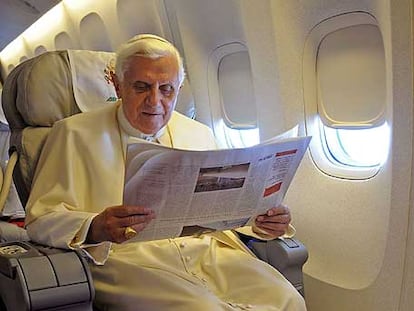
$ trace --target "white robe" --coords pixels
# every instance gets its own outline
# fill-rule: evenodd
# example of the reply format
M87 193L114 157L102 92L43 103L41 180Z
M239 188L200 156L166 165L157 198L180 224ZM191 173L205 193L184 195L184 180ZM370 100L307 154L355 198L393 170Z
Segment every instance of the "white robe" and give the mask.
M106 242L96 245L84 245L86 234L93 217L107 207L122 204L125 157L128 134L117 116L118 104L100 109L70 117L55 124L46 142L39 160L27 208L27 229L31 239L40 243L62 248L82 248L91 259L91 267L96 293L96 302L102 310L198 310L282 310L297 311L306 310L303 299L292 285L274 268L254 257L232 231L218 232L197 237L186 237L156 241L116 244ZM160 143L184 149L203 150L216 148L214 138L209 128L174 112L167 130L159 139ZM252 230L244 228L245 232Z

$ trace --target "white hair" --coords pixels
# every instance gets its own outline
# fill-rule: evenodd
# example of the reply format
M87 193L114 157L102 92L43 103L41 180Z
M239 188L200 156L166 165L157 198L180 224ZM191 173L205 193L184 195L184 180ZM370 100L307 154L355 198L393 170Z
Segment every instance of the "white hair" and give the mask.
M131 58L135 56L141 56L155 59L161 57L171 55L176 57L179 68L179 83L181 85L185 77L185 73L183 61L176 47L164 38L150 34L141 34L135 36L120 46L116 53L117 57L116 56L115 72L119 80L123 82L124 74L128 68Z

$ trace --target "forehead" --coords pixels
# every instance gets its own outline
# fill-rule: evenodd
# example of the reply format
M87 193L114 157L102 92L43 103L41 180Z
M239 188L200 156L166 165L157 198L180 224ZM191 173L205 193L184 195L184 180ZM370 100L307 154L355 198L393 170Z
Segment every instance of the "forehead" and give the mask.
M173 82L178 81L179 66L176 58L172 55L169 55L156 58L152 58L140 56L134 56L130 58L128 66L124 76L126 80L130 82L139 80L140 81L148 82L157 81L166 81Z

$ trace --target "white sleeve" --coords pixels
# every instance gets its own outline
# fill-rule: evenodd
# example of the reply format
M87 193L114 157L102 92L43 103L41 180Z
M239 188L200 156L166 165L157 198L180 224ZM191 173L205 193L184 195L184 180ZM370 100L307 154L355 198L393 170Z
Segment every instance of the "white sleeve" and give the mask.
M80 230L78 231L69 246L74 249L78 249L82 251L94 264L99 265L104 265L109 255L110 250L112 242L102 242L94 244L89 244L85 243L90 226L93 219L98 215L94 215L94 216L87 219L83 224Z

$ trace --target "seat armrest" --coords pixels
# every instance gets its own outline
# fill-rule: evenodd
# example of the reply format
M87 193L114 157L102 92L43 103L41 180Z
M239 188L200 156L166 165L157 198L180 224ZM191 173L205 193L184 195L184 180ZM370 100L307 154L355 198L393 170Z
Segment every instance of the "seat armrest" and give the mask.
M28 241L29 239L26 230L14 224L4 221L0 221L0 243L6 242L17 241Z
M0 243L0 310L59 310L82 311L93 311L93 306L94 290L91 276L87 262L79 253L72 251L55 249L32 244L28 242L10 242L8 243Z
M290 281L300 293L304 296L303 276L302 267L308 258L308 252L304 245L296 239L290 238L286 238L282 239L277 239L269 241L266 241L251 239L246 243L256 256L274 267Z

